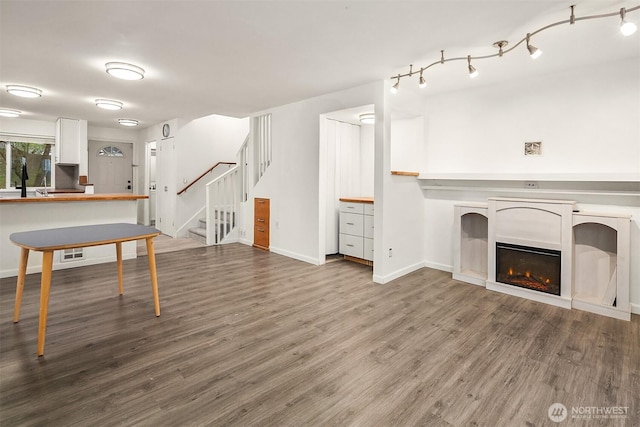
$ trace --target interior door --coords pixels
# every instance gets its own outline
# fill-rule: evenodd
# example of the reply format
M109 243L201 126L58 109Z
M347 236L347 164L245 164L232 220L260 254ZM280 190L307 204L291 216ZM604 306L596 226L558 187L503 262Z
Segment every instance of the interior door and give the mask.
M169 138L157 142L156 157L156 220L155 227L160 230L163 234L175 237L175 230L176 194L176 177L175 146L173 138Z
M94 193L133 193L133 144L129 143L121 143L98 141L89 141L88 181L94 185Z

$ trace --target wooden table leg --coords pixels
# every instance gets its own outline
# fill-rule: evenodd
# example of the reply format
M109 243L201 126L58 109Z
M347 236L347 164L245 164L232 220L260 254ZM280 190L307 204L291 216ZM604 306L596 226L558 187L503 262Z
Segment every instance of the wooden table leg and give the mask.
M156 265L154 248L153 237L148 237L150 238L146 238L146 246L147 250L150 273L151 278L155 312L156 316L160 316L160 309L159 296L157 282Z
M52 272L53 256L53 251L44 251L43 255L41 280L40 303L39 324L38 335L38 344L37 346L38 356L43 356L44 352L45 339L48 308L50 289Z
M119 294L123 296L123 277L122 254L122 243L120 242L116 242L115 245L116 245L117 263L118 272L119 288Z
M13 322L17 323L19 320L20 311L26 273L27 264L28 264L29 249L21 248L21 253L19 262L18 279L17 277L16 293Z

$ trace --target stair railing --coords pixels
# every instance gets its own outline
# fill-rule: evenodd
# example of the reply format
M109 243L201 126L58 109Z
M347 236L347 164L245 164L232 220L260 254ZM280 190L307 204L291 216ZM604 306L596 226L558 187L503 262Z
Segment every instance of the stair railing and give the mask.
M192 181L179 191L178 190L177 195L180 195L188 190L188 189L199 181L216 168L221 165L229 165L229 168L230 167L237 164L236 163L228 162L218 162L205 171L195 179Z
M236 217L240 200L240 168L236 165L206 185L206 245L220 244L226 237L230 235L235 228L237 219Z

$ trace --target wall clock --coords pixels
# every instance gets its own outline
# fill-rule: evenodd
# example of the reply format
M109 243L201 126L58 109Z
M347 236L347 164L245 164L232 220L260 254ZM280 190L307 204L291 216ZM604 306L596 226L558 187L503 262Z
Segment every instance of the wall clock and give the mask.
M170 125L167 123L165 123L162 128L162 133L165 138L170 136Z

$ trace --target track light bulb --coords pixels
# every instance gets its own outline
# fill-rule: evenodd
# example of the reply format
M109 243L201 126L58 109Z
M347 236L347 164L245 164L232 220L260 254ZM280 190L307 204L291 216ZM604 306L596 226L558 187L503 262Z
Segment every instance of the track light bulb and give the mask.
M626 10L625 8L621 8L620 12L621 20L620 30L623 35L625 36L629 36L633 34L637 31L637 27L635 23L631 22L625 20Z
M420 74L419 81L419 87L421 88L425 88L427 85L426 81L421 73L423 73L422 69Z
M468 69L470 78L474 78L478 76L479 73L478 72L472 64L471 66L471 57L469 54L468 59Z
M530 34L527 34L526 39L526 46L532 59L535 59L539 57L542 53L542 51L534 46L530 44Z

